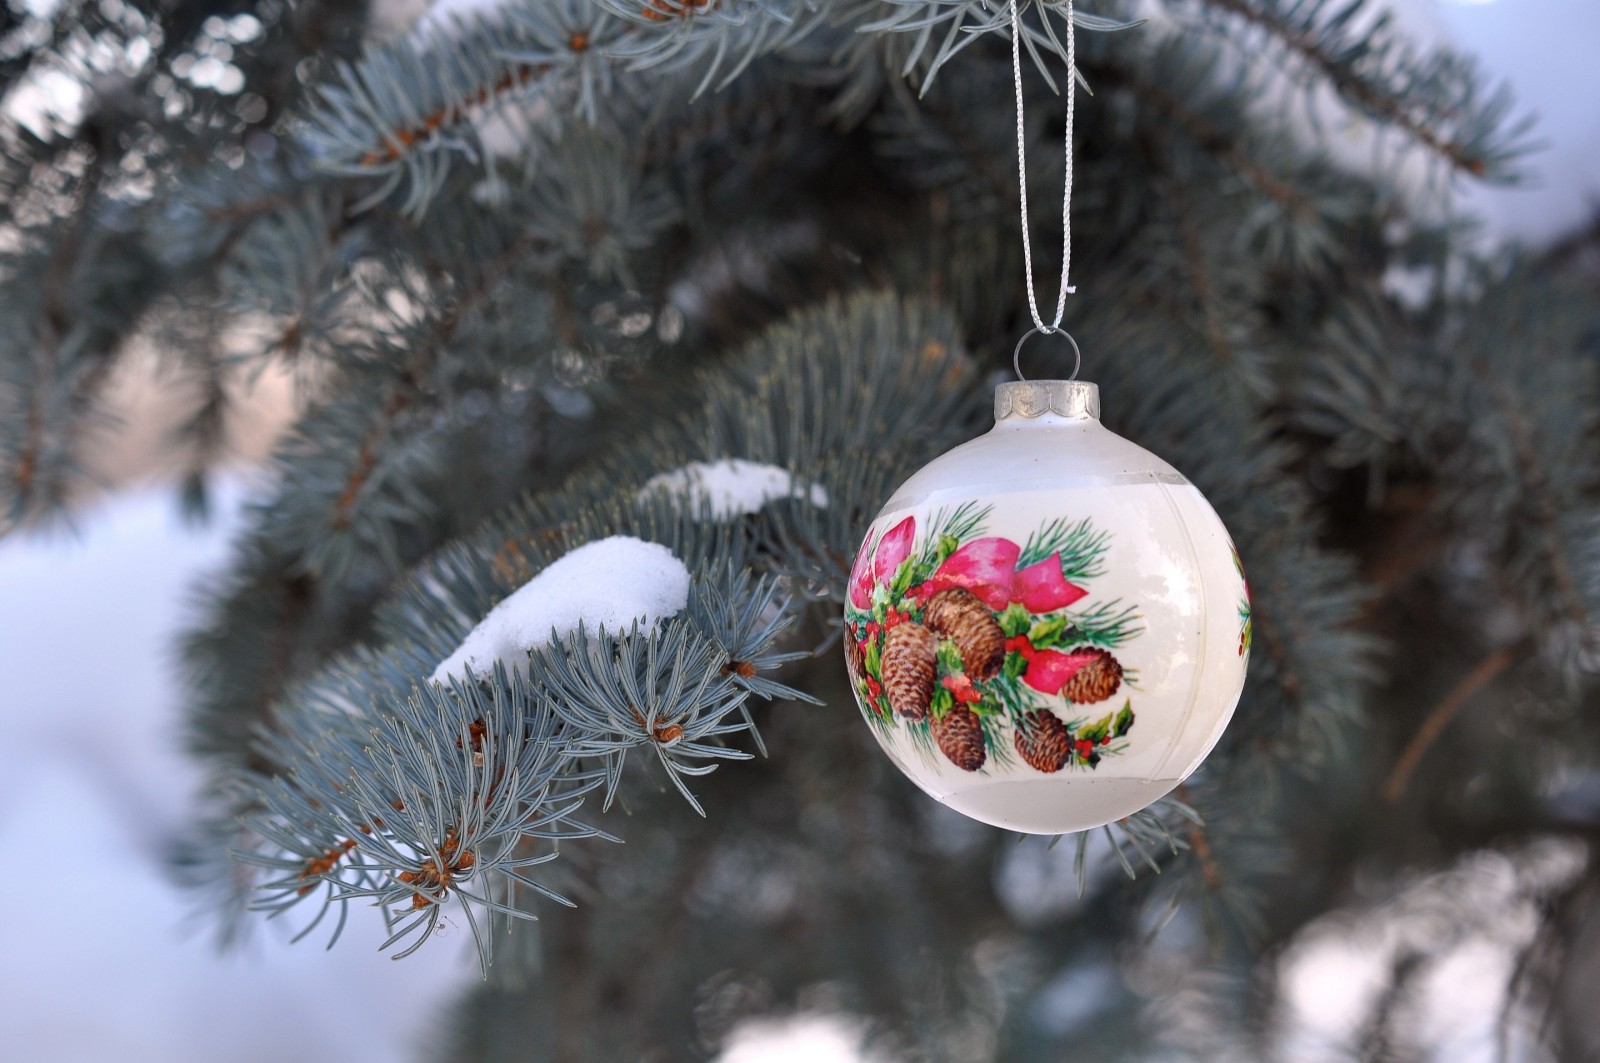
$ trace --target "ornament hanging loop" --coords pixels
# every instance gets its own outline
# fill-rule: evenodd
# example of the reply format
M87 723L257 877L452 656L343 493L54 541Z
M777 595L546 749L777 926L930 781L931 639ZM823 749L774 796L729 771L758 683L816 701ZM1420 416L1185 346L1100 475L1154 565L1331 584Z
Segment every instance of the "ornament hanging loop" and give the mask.
M1076 380L1081 367L1082 356L1080 348L1073 336L1066 330L1057 326L1039 326L1030 330L1021 337L1014 349L1013 358L1013 367L1019 382L1028 380L1020 368L1020 352L1027 340L1035 335L1059 335L1065 337L1072 347L1075 358L1073 371L1065 380Z

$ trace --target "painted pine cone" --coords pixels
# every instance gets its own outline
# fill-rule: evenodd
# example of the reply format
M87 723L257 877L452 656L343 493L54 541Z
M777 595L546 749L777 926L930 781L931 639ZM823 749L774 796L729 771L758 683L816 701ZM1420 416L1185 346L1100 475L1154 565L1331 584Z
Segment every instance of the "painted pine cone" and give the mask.
M938 640L934 634L921 624L907 621L899 624L889 631L881 656L883 685L894 711L905 718L917 720L926 717L934 689Z
M959 768L971 772L976 771L982 767L986 758L986 748L980 723L976 714L963 705L954 705L941 717L930 721L930 731L940 749L949 760Z
M846 659L847 671L853 686L859 684L864 673L864 655L859 643L848 624L844 631L842 640Z
M1047 709L1024 713L1014 732L1014 745L1025 762L1040 772L1053 773L1061 770L1070 758L1072 750L1071 735L1064 723Z
M1071 651L1073 655L1087 654L1095 658L1080 669L1065 683L1059 693L1075 704L1090 704L1106 700L1115 694L1120 685L1123 675L1122 666L1108 650L1095 647L1081 647Z
M1003 664L1006 652L1004 632L991 611L976 595L964 588L952 588L935 593L928 601L923 614L923 623L940 638L953 640L961 655L964 671L974 680L986 680L998 674Z

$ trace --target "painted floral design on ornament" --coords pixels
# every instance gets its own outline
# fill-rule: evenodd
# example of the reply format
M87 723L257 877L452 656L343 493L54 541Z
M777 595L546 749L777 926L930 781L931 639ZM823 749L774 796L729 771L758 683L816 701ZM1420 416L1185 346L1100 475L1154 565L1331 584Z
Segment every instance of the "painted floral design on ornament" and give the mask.
M1134 683L1115 653L1142 630L1137 609L1118 600L1094 604L1089 584L1102 574L1110 536L1088 521L1053 520L1022 543L982 533L992 508L969 503L934 515L923 530L912 515L863 543L850 575L845 614L847 666L865 717L884 734L903 727L930 763L938 756L969 772L1016 768L1016 758L1040 773L1094 768L1104 759L1124 752L1135 719L1130 696L1106 714L1064 718L1055 706L1106 704Z
M1240 623L1240 637L1238 645L1238 656L1247 657L1251 647L1253 636L1253 602L1248 579L1244 571L1241 558L1236 546L1230 541L1229 546L1234 566L1242 584L1242 592L1237 607Z

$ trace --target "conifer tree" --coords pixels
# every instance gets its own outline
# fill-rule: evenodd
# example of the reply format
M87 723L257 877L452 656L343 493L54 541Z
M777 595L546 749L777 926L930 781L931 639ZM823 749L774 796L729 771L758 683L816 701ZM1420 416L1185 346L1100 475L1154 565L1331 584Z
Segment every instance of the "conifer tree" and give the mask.
M1369 0L1085 0L1077 6L1076 278L1068 319L1114 429L1171 460L1214 502L1247 561L1253 594L1251 679L1229 732L1201 771L1148 813L1056 846L963 821L920 794L879 754L853 704L837 642L848 571L867 521L910 471L987 427L990 388L1026 326L1008 9L992 0L521 0L428 12L418 24L334 0L67 0L0 13L0 534L54 518L85 489L84 441L120 430L103 418L106 382L135 345L153 340L185 409L183 502L202 514L227 412L266 366L292 368L303 405L184 651L191 692L185 741L211 778L181 869L225 940L273 917L326 944L351 920L384 920L405 963L427 963L441 923L466 929L486 980L453 1003L433 1059L705 1059L733 1021L816 994L869 1021L886 1051L905 1059L1293 1058L1277 1036L1272 952L1358 889L1544 835L1576 845L1585 869L1528 891L1539 920L1508 977L1502 1028L1542 1008L1530 1058L1577 1058L1600 1038L1570 979L1595 957L1594 779L1600 592L1600 312L1583 236L1547 253L1487 254L1447 191L1526 175L1529 125L1463 56L1417 49ZM1059 196L1066 5L1023 0L1027 178L1036 204ZM1402 1057L1418 1036L1405 1003L1433 961L1425 951L1396 964L1350 1052ZM522 589L534 606L508 664L467 637ZM1066 986L1099 986L1067 1021L1042 1021ZM63 78L82 88L76 102L36 103ZM1357 163L1333 146L1355 130L1370 148Z

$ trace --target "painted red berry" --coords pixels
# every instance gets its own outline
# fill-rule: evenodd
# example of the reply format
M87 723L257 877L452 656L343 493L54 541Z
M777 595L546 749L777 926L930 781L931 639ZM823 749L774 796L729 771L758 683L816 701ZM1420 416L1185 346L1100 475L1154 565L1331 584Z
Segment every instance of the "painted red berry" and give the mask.
M1017 635L1006 640L1005 647L1008 652L1016 652L1025 659L1032 659L1036 651L1026 635Z
M969 676L964 673L957 673L943 676L941 684L950 691L955 701L964 704L972 704L981 700L982 694L974 686Z

